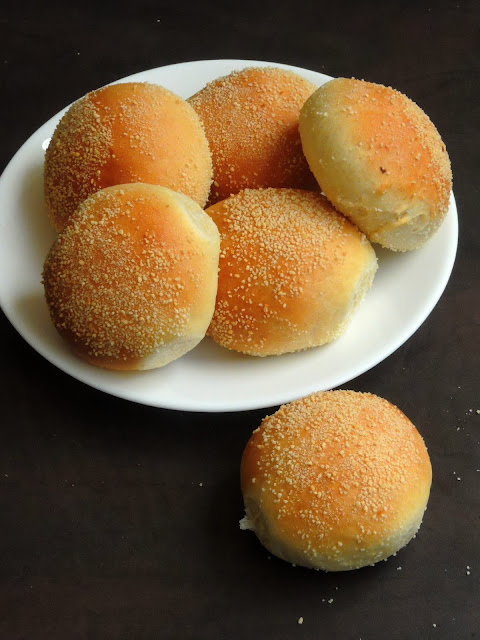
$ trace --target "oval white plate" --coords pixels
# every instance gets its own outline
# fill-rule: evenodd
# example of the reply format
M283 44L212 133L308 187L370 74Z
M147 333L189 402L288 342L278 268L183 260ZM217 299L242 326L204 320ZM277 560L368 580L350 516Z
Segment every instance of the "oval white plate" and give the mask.
M458 231L457 214L453 193L447 218L439 231L422 249L401 255L377 248L379 268L373 285L345 333L334 343L300 353L258 359L231 352L206 339L193 351L162 369L145 372L122 373L98 369L81 361L66 348L50 321L43 294L41 275L44 259L55 235L49 224L43 201L43 166L44 150L64 110L52 118L30 137L9 163L0 180L0 305L11 323L30 345L60 369L87 384L116 396L153 406L193 411L235 411L274 406L318 390L326 390L345 383L379 363L405 342L429 315L445 288L454 263ZM214 78L247 66L277 66L291 69L319 85L330 79L327 75L276 63L235 60L214 60L178 64L139 73L122 80L147 81L163 85L186 99Z

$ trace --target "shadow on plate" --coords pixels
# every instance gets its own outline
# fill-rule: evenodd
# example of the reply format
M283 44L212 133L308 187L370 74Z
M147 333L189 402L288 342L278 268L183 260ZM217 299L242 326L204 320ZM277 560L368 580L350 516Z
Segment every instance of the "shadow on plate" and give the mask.
M51 321L45 299L42 293L33 293L18 298L15 303L15 307L17 314L17 318L21 321L22 327L27 334L35 336L36 342L40 342L43 345L47 345L52 346L54 342L60 343L61 339L57 333Z
M26 241L34 255L35 260L39 262L43 265L46 255L50 247L57 236L49 221L44 199L43 172L43 162L31 166L26 169L23 181L23 187L19 198L20 212L24 232L27 237Z

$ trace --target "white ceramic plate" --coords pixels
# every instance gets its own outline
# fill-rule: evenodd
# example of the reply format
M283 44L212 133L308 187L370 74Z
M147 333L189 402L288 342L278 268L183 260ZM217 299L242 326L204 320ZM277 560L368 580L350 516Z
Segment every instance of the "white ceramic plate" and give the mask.
M345 333L332 344L294 354L263 358L248 357L223 349L207 338L193 351L162 369L145 372L113 372L95 368L74 356L63 343L50 321L43 294L41 274L44 259L55 235L49 224L43 201L43 152L64 110L47 122L27 140L8 165L0 179L0 304L8 319L29 344L56 366L84 383L113 395L152 406L193 411L235 411L275 406L318 390L326 390L345 383L379 363L405 342L427 317L442 294L452 270L456 251L458 230L456 207L452 193L448 216L437 234L420 250L399 255L376 247L379 262L379 268L373 285ZM278 66L291 69L319 85L330 79L327 75L275 63L235 60L213 60L178 64L143 72L123 79L158 83L186 98L215 78L246 66Z

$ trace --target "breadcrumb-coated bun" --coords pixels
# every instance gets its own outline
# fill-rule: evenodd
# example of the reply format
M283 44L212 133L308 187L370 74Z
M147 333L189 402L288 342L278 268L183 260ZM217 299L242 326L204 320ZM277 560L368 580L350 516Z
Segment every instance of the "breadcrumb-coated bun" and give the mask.
M51 248L44 265L43 277L46 299L53 322L61 335L81 358L97 366L113 369L151 369L165 365L193 348L204 336L213 313L216 293L219 250L219 233L209 216L190 198L163 187L144 184L127 184L104 189L92 195L81 204Z
M275 67L248 68L214 80L188 100L199 115L204 125L212 154L214 175L209 204L215 203L246 188L279 187L314 189L318 188L303 154L298 128L298 121L300 109L305 101L316 89L315 85L293 72Z
M354 79L338 78L323 85L307 100L300 113L300 131L304 153L322 190L335 207L350 218L371 240L393 250L404 251L421 247L441 225L448 209L452 180L449 158L441 137L430 119L417 105L404 95L389 87Z
M145 183L162 185L189 196L202 207L206 205L212 177L211 155L202 125L196 113L188 103L170 91L160 86L146 83L122 83L105 87L87 94L71 106L56 128L45 155L45 198L51 222L57 231L61 230L80 203L93 193L103 188L126 183Z
M219 228L221 239L218 292L215 312L207 334L219 344L230 349L257 356L276 355L322 345L335 339L345 328L353 312L370 286L377 267L376 256L369 242L357 228L335 210L320 193L302 190L272 189L245 190L205 210Z
M431 465L426 447L416 428L398 408L378 396L350 391L333 391L316 393L281 407L276 413L265 418L246 445L241 464L241 481L246 513L240 528L253 530L261 542L269 551L288 562L312 568L333 571L346 571L373 564L395 553L412 539L420 526L429 496L432 474Z

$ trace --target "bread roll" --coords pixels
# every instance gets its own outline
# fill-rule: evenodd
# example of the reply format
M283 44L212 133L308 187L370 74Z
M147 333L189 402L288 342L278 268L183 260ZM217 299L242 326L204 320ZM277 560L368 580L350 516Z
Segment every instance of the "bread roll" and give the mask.
M59 232L81 202L100 189L119 184L139 182L162 185L189 196L203 207L208 197L212 175L211 157L203 128L195 111L181 98L160 86L144 83L122 83L108 86L88 94L72 105L58 124L46 152L45 161L45 193L47 208L53 226Z
M332 571L345 571L373 564L393 554L409 542L420 526L429 495L432 473L428 453L421 437L413 425L400 410L385 400L372 394L349 391L318 392L283 406L274 414L265 418L246 445L241 464L241 483L247 516L241 521L241 527L253 530L263 545L272 553L289 562L307 567Z
M208 333L219 344L230 349L257 356L277 355L321 345L337 338L345 328L353 312L370 286L377 267L376 256L369 242L361 232L335 210L320 193L289 189L246 190L208 208L207 212L218 226L221 237L221 248L218 291L215 311Z
M203 122L213 158L214 176L209 201L210 205L246 188L281 187L316 189L317 185L309 169L303 154L298 129L298 119L301 106L317 87L294 72L278 68L248 68L214 80L189 100Z
M141 184L129 184L107 188L94 194L82 203L50 250L45 263L43 275L46 299L52 319L58 331L80 357L97 366L113 369L149 369L162 366L179 357L194 347L204 336L213 313L216 293L219 249L219 234L213 222L192 199L163 187Z
M393 250L405 251L421 247L439 227L447 212L452 179L449 158L439 134L427 115L413 102L397 91L380 85L353 79L339 78L324 84L307 100L300 113L300 130L303 148L311 169L324 193L337 209L349 217L371 240Z

